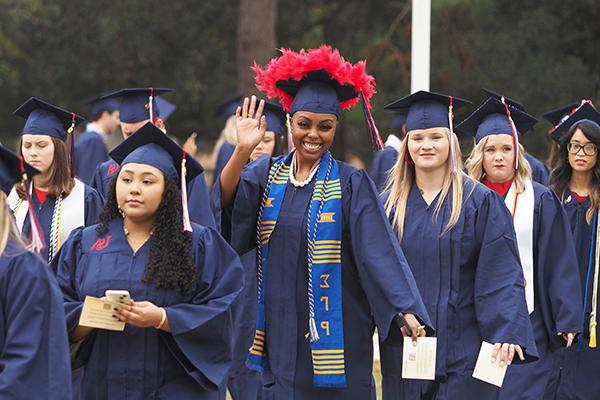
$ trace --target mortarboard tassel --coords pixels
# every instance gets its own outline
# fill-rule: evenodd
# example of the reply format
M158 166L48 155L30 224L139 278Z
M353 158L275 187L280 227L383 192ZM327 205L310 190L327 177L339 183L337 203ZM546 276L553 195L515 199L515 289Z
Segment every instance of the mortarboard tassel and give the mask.
M30 250L37 254L41 254L41 252L45 249L45 245L44 238L42 232L41 226L34 210L31 199L29 195L29 191L31 187L31 184L27 185L28 181L28 177L24 165L24 161L22 156L19 156L20 165L20 169L22 176L22 182L21 182L24 187L25 196L28 203L28 207L30 219L31 231L31 237Z
M153 87L150 87L149 104L149 108L148 106L149 112L150 121L154 124L153 102Z
M71 125L67 131L68 136L69 134L70 146L70 150L69 148L70 156L70 168L71 178L75 178L75 164L74 159L75 155L74 146L74 138L75 118L75 114L71 113L72 118Z
M192 229L189 214L187 196L186 173L186 153L184 149L181 164L181 196L182 200L183 222L183 230L188 232L192 232Z
M450 134L449 135L450 155L451 161L450 172L454 174L458 173L458 168L456 160L456 148L454 140L453 141L454 136L453 121L453 97L449 95L449 105L448 109L449 127Z
M366 124L373 148L378 151L384 148L384 145L377 128L374 119L370 110L370 105L367 100L363 92L361 90L360 95L361 101Z
M512 139L513 137L514 155L515 155L513 165L515 170L519 169L518 168L519 149L518 144L519 144L518 139L516 128L513 120L512 119L510 111L504 96L501 96L501 100L502 104L504 104L508 120L511 127Z

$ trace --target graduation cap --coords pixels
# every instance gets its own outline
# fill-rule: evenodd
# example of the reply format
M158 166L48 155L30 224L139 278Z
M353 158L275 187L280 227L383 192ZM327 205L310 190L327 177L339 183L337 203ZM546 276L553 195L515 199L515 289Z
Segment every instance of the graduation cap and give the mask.
M406 131L409 132L413 130L427 129L437 127L444 127L449 129L450 156L452 173L458 173L458 167L456 163L456 156L457 152L454 141L452 137L454 133L453 122L453 111L454 107L460 107L471 103L470 101L463 99L434 92L430 92L421 90L410 95L406 96L383 107L388 110L393 110L401 114L406 114Z
M155 100L157 104L159 117L160 118L164 121L166 121L173 113L176 109L177 107L172 103L166 100L160 96L156 96Z
M168 93L174 90L170 88L159 88L147 87L143 88L128 88L122 89L108 93L99 98L104 99L123 98L119 109L121 122L130 123L135 123L147 120L154 122L155 117L160 117L160 110L155 97L160 94Z
M216 109L215 112L216 115L220 115L226 121L230 116L235 115L238 106L242 105L242 95L235 95L235 96L228 98L219 104Z
M14 184L31 178L39 173L39 171L33 167L5 146L0 144L0 188L6 195L10 192Z
M82 103L90 105L90 111L92 116L96 117L100 117L103 112L107 112L111 113L119 109L120 106L118 101L112 98L106 99L102 99L103 94L101 95L92 97L87 99Z
M503 96L504 97L505 101L508 105L513 107L521 111L525 112L526 110L523 104L522 104L517 101L492 90L486 88L482 88L482 90L486 95L489 98L494 98L500 101L502 101Z
M580 106L567 118L565 119L548 132L549 135L556 143L560 143L562 139L572 126L581 121L586 120L592 121L600 125L600 114L588 100L584 100Z
M69 133L72 133L73 128L86 119L76 114L35 97L31 97L17 109L13 113L27 120L21 134L45 135L55 137L65 142Z
M110 157L122 167L129 163L138 163L153 166L171 178L180 180L183 212L183 226L186 231L192 231L190 222L187 201L187 183L199 175L203 170L202 166L192 157L188 157L183 149L154 125L148 122L133 135L128 138L119 145L110 153Z
M75 126L84 121L84 118L72 112L46 102L36 97L31 97L16 110L15 109L14 114L27 120L21 134L46 135L65 141L70 133L71 134L70 145L71 177L74 177L74 140L73 133Z
M572 103L547 112L541 116L548 121L554 126L556 126L565 119L580 106L580 103Z
M24 185L26 200L28 205L31 225L31 242L30 244L31 250L38 254L42 252L45 246L44 239L37 215L29 196L29 190L28 183L31 178L40 172L24 161L22 156L19 156L3 145L0 144L0 189L7 195L16 183L20 182Z
M267 124L267 130L275 133L279 135L284 135L286 132L286 130L283 122L286 116L284 109L279 105L273 102L265 101L265 107L263 111L263 115L265 115Z
M383 148L383 143L380 137L370 110L370 99L375 92L375 79L366 73L366 63L362 61L352 64L344 59L337 50L325 45L313 49L296 51L285 49L280 50L282 55L271 60L266 67L262 68L255 64L253 68L258 89L265 92L269 98L277 97L284 109L291 114L302 111L324 114L332 114L339 118L342 111L353 106L360 100L362 105L366 123L373 146L377 149Z
M445 127L454 130L449 121L450 107L456 108L472 103L467 100L438 93L425 91L421 90L410 95L406 96L387 105L384 108L406 116L406 127L407 131L437 127Z
M506 109L505 105L495 98L490 97L478 108L455 128L461 134L474 135L477 142L490 135L497 134L503 134L512 135L512 127L506 113ZM511 117L515 125L518 134L529 131L537 122L537 119L523 111L510 106L509 107Z

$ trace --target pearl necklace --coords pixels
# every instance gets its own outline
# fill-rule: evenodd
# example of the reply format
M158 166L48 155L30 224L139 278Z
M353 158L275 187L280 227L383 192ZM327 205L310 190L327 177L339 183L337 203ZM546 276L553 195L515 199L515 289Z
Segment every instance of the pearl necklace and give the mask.
M292 161L292 170L290 173L289 179L294 187L303 187L310 183L317 171L321 160L317 160L311 168L309 175L306 180L300 181L296 180L294 176L294 172L295 172L297 168L297 164L296 153L294 153Z

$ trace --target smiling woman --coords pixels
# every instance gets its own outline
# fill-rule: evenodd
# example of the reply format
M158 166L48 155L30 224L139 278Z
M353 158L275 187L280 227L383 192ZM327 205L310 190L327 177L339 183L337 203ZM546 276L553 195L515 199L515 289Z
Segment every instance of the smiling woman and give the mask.
M294 149L290 154L275 158L264 157L245 166L248 156L263 136L266 128L262 114L264 102L246 98L236 114L237 147L213 189L213 209L223 231L231 230L231 243L241 256L256 250L256 259L247 272L247 281L255 280L258 293L243 299L243 307L250 310L239 325L250 328L235 358L247 359L249 369L262 373L235 394L241 399L255 399L262 394L266 398L289 399L367 399L375 397L375 388L372 384L373 328L377 325L380 336L397 345L408 332L397 327L398 314L403 313L416 341L417 333L426 334L421 324L431 326L408 266L387 221L373 183L366 173L334 159L329 151L342 111L362 99L366 110L374 88L374 79L366 74L364 63L351 64L329 47L297 52L285 49L281 57L271 60L265 69L255 66L257 86L271 97L277 97L286 111L291 114L291 130ZM240 365L235 372L248 373Z

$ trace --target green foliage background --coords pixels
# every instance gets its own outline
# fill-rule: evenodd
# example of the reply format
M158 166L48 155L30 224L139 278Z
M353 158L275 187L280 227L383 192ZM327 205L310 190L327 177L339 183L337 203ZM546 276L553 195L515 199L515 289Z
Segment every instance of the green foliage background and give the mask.
M151 0L0 0L0 138L11 145L23 122L11 112L32 94L86 115L81 99L114 88L146 85L174 87L177 91L167 97L178 105L178 110L169 122L171 134L183 138L193 130L199 132L201 150L208 151L219 133L222 121L214 116L214 108L222 99L236 93L236 26L239 12L237 1ZM525 2L505 0L432 0L432 20L431 89L470 99L477 105L484 99L479 87L490 87L524 103L534 115L571 101L588 98L600 104L600 5L597 0L534 0ZM387 102L410 93L410 2L406 0L309 0L303 1L279 0L277 32L279 46L297 48L328 43L336 47L350 60L367 59L368 69L377 79L379 92L373 101L375 117L384 137L391 117L382 108ZM335 149L339 158L351 151L369 162L371 153L360 109L345 114ZM544 133L551 127L543 121L526 140L528 151L544 158L549 144ZM464 110L456 114L459 121L468 110Z

